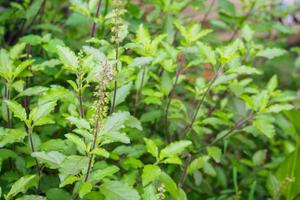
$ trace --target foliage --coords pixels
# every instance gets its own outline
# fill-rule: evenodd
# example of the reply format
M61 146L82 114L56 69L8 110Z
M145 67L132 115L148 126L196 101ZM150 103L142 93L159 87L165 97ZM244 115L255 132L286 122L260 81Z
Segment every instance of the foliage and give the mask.
M32 0L18 1L4 1L0 7L0 42L2 47L0 51L1 102L0 153L0 197L6 199L30 200L57 199L111 200L212 199L283 199L291 200L299 198L300 130L299 94L295 85L299 84L300 49L286 45L287 38L295 33L294 29L278 20L294 12L297 8L289 7L285 8L271 0L255 0L241 1L241 7L237 8L231 1L179 0L146 0L141 2L114 0ZM201 22L197 16L186 15L186 10L202 13ZM213 11L220 16L215 19L208 18Z

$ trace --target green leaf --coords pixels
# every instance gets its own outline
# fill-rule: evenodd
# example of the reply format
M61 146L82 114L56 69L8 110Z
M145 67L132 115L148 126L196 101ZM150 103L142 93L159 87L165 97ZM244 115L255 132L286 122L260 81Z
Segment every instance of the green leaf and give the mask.
M27 36L22 36L24 37L20 38L20 41L26 43L26 44L30 44L30 45L34 46L38 45L42 43L42 37L41 37L37 35L25 35Z
M161 174L161 170L158 166L154 165L145 165L143 169L142 178L142 182L143 186L145 186L152 182L158 178L159 178L160 174Z
M33 2L26 11L25 14L25 18L29 21L31 21L38 13L41 7L41 5L43 1L41 0L37 0Z
M9 158L16 158L17 156L17 154L15 152L8 149L6 149L2 148L1 150L0 148L0 163L5 160Z
M14 79L18 77L26 68L30 66L33 62L32 60L27 60L25 61L20 63L15 69L13 73L13 75Z
M93 154L107 158L109 157L109 152L106 150L102 148L96 148L90 153Z
M254 120L253 125L256 128L262 133L269 138L273 138L273 137L275 134L275 128L273 124L272 123L271 119L263 116L264 117L259 117Z
M91 178L93 180L97 182L99 182L103 180L103 178L111 176L119 171L119 168L116 166L108 166L103 169L99 169L92 173Z
M265 161L267 157L267 151L265 150L260 150L256 152L255 152L252 158L252 161L255 166L258 166L264 164Z
M300 186L299 188L300 182L300 173L299 169L300 165L300 152L299 143L298 146L294 151L287 155L280 165L276 173L276 176L280 184L281 187L283 183L286 186L283 188L281 193L285 196L287 200L291 200L296 199L297 195L299 195L300 191Z
M47 200L47 198L42 196L34 195L25 195L21 197L16 199L17 200Z
M164 172L161 172L160 179L160 181L164 184L166 191L167 191L177 200L179 200L179 192L177 186L177 185L174 181L169 175Z
M56 151L52 151L50 152L33 152L31 155L36 158L42 163L46 164L50 169L58 169L64 160L66 156Z
M70 116L65 119L69 120L72 124L76 125L77 128L81 129L85 129L90 130L91 127L90 126L89 122L85 119L80 119L73 116Z
M130 138L124 133L120 133L122 132L114 131L116 132L112 132L108 134L106 134L103 136L103 140L105 140L101 143L103 144L107 144L116 142L120 142L122 143L129 144L130 142Z
M26 135L27 135L25 130L21 128L17 129L4 129L0 127L0 148L1 148L7 145L7 144L11 144L19 142L23 142L24 139Z
M11 58L13 59L17 59L23 51L25 48L26 44L24 43L18 43L11 48L9 53Z
M151 41L151 39L149 31L146 29L145 29L143 24L141 24L138 29L137 33L136 37L137 35L136 41L145 45L150 43Z
M69 200L71 199L71 195L69 193L62 189L56 188L52 188L48 190L47 189L46 196L47 196L47 200Z
M7 80L11 80L13 75L12 69L13 69L12 65L12 61L10 59L9 55L7 51L3 49L1 49L0 52L0 76Z
M30 188L35 186L37 184L38 180L38 176L34 175L27 175L22 177L13 184L9 192L5 197L8 200L12 199L12 198L18 194L18 193L23 192Z
M21 92L17 95L17 98L24 96L31 96L38 95L48 90L48 88L46 87L39 86L36 86L28 88Z
M106 182L100 186L100 190L103 195L107 198L105 199L114 200L140 200L140 196L136 190L119 181L108 181L110 182Z
M282 49L276 48L268 48L263 50L262 50L258 52L257 56L264 57L269 59L273 59L273 58L281 56L285 54L286 52L287 54L287 51Z
M166 71L164 71L162 77L161 82L162 80L161 84L162 90L165 95L168 95L170 92L172 88L173 84L171 79Z
M129 116L128 120L125 122L126 127L134 128L141 131L143 130L143 128L140 121L136 118L132 116Z
M162 161L162 163L169 164L174 164L181 165L182 163L181 159L179 157L175 156L176 157L172 157L166 158L166 159Z
M144 187L143 200L158 200L156 190L154 186L152 185L154 184L151 184L146 187Z
M174 142L170 144L163 149L161 150L160 155L160 160L161 160L167 157L172 157L183 152L185 149L187 147L192 144L192 143L193 142L185 140L187 141L181 140L183 141Z
M207 151L209 156L213 158L215 161L215 162L219 163L222 155L222 152L220 148L213 146L209 147L207 147Z
M242 74L240 75L244 74L248 75L255 74L261 74L261 72L255 68L243 65L243 66L232 68L227 71L227 73L231 73Z
M209 175L215 177L217 175L215 169L214 168L209 162L205 162L204 166L203 167L204 172Z
M30 117L29 118L33 120L34 124L37 124L42 118L47 116L53 109L54 111L54 109L56 105L56 101L51 101L53 102L49 102L39 105L33 109L30 113Z
M83 139L77 136L78 135L68 133L68 134L65 135L66 138L75 144L76 144L77 147L84 151L88 150L87 149L87 148L83 140L81 140Z
M203 56L206 60L206 62L214 66L216 65L216 61L217 61L215 53L210 46L207 45L201 42L197 42L197 44L200 54L203 55Z
M267 110L268 112L273 113L279 113L283 111L291 110L295 107L293 105L287 104L282 105L278 104L277 104L270 106Z
M250 96L244 95L242 96L241 97L241 98L245 103L247 106L253 110L256 110L257 105L256 105L254 101Z
M79 193L80 198L82 198L88 193L92 190L92 184L89 182L85 182L80 186Z
M77 69L79 65L78 62L77 58L74 52L67 47L59 46L57 46L57 50L59 57L63 64L67 67L72 67L70 68L74 70Z
M59 169L61 175L66 177L69 175L75 175L79 174L82 170L86 169L86 167L88 163L88 158L83 156L73 155L65 158Z
M5 102L10 110L13 112L14 116L18 118L22 121L24 121L28 118L27 117L26 113L25 108L18 103L14 101L10 100L9 102L9 100L5 100Z
M129 112L117 112L119 113L115 113L109 117L105 120L104 127L102 133L103 134L108 134L112 132L116 132L120 130L120 129L124 127L124 123L128 120L130 116Z
M245 24L242 29L241 32L243 34L241 34L244 39L248 42L252 40L255 32L252 30L248 24Z
M133 60L129 65L128 67L143 67L148 64L152 62L153 58L154 57L140 57L133 59Z
M195 159L190 163L190 165L188 167L188 173L191 174L196 171L204 167L205 162L208 162L206 161L208 160L203 157L199 157Z
M77 181L80 180L80 177L75 176L71 175L72 176L69 176L60 183L59 187L63 187L67 185L72 184Z
M115 106L116 104L116 106L124 102L127 96L129 95L131 87L132 87L132 82L129 83L117 89L116 98ZM113 100L113 96L112 94L111 103Z
M272 93L278 86L278 79L277 75L276 75L272 76L272 77L267 84L267 89L269 93Z
M149 79L148 70L149 69L145 66L143 66L139 71L139 72L136 78L135 85L135 89L138 90L142 89L147 83Z
M273 198L277 196L278 196L278 192L280 189L280 183L276 177L275 175L271 174L270 173L267 180L267 184L266 186L268 190L272 196Z
M147 152L154 156L156 158L158 158L158 148L156 144L155 144L153 140L145 138L144 139L144 140L146 144L146 146Z

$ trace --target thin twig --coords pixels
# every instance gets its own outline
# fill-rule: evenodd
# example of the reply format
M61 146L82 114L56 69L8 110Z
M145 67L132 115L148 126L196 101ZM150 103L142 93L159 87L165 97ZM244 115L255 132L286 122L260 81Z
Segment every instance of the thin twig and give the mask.
M230 41L234 39L240 30L243 25L244 25L245 21L247 21L251 15L255 7L256 3L256 1L254 1L251 6L249 10L240 23L238 24L234 30L230 39Z
M7 128L12 128L12 124L11 113L8 107L9 106L6 106L7 120ZM10 84L6 81L5 80L4 93L4 98L5 100L9 100L10 98L10 93L8 84Z
M215 0L212 0L207 11L204 16L201 22L202 23L204 23L205 22L213 7L215 3Z
M117 8L115 10L116 14L115 19L115 53L115 61L116 59L115 68L115 73L119 72L118 71L119 52L120 44L119 32L120 26L120 15L118 6L117 4ZM112 103L110 111L110 115L111 114L114 112L115 108L116 101L117 89L118 84L117 83L117 77L115 77L114 84L113 100Z
M96 124L94 129L93 132L94 132L93 143L91 150L92 152L96 147L97 141L99 129L100 114L101 110L101 106L99 103L97 106L96 116L98 116L95 123ZM88 179L91 171L92 167L93 154L89 154L89 159L88 164L87 171L84 178L84 182L87 182Z
M180 179L179 186L183 186L182 185L185 181L187 174L187 170L189 165L194 159L198 157L198 155L204 151L207 147L212 146L216 144L220 141L232 134L236 131L240 129L254 117L254 113L252 112L251 112L246 116L248 117L243 118L236 123L228 132L221 137L217 138L210 143L203 146L191 157L188 157L188 160L186 160L185 166L183 170L182 175Z
M204 93L201 99L198 103L197 105L194 113L190 124L184 129L183 133L183 137L191 130L194 124L198 114L204 102L206 97L211 90L213 85L223 70L224 66L225 65L221 65L218 70L215 74L214 76L209 83L208 87Z
M93 38L96 31L96 21L94 21L91 27L90 33L90 37ZM102 0L99 0L97 6L96 13L95 17L98 18L99 16L100 9L102 4Z
M188 167L192 159L192 155L188 153L183 167L183 171L179 180L178 186L181 187L183 184L186 178L188 170Z
M205 145L198 150L198 154L199 153L206 149L207 147L212 146L216 144L220 141L227 137L236 131L240 129L248 122L253 119L254 115L253 111L252 113L251 111L247 116L239 120L227 133L218 138L217 138L214 140L209 144Z
M34 153L35 151L34 143L33 141L32 134L33 132L32 127L28 127L26 128L27 132L28 138L31 151L31 153ZM40 168L41 169L38 161L37 158L34 158L34 159L36 163L36 171L38 176L41 177L41 172ZM39 190L40 186L40 180L39 180L37 189Z
M77 75L78 79L78 83L79 87L78 90L78 94L79 110L80 118L84 118L85 116L85 114L83 102L82 86L82 74L80 73Z
M164 127L166 142L170 143L171 142L170 139L168 132L168 115L170 106L173 98L175 94L176 88L178 83L179 77L183 70L185 66L185 59L183 54L178 54L177 59L179 63L179 66L177 70L176 71L175 80L172 87L170 92L168 96L168 100L166 105L166 109L164 115Z
M27 116L28 118L30 110L30 109L29 105L30 107L29 102L29 97L27 96L26 95L23 99L23 105L25 109ZM29 60L30 58L31 46L32 45L28 44L26 46L26 59ZM24 90L28 89L30 86L30 77L26 77Z
M142 91L142 90L144 83L145 76L146 72L146 68L144 65L143 67L142 71L143 69L142 75L141 84L136 94L134 109L133 113L135 117L136 114L136 111L139 103Z

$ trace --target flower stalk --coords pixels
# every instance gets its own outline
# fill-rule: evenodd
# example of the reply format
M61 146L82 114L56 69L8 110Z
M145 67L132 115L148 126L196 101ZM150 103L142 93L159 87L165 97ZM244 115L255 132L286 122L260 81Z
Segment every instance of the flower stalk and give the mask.
M118 71L119 60L120 46L121 39L119 34L122 23L121 15L123 14L122 5L123 7L123 2L120 0L115 0L114 3L115 8L114 9L114 15L115 25L112 31L115 32L113 39L115 43L115 73L119 72ZM113 96L110 112L111 115L114 112L116 104L117 89L118 85L116 77L115 76L114 85Z
M171 89L170 93L169 93L164 116L164 119L165 135L166 140L169 144L171 141L170 136L168 132L168 117L169 109L171 105L172 100L175 94L175 92L179 79L179 77L184 70L185 66L185 58L183 54L178 54L177 59L178 63L179 61L179 66L176 71L175 80Z
M96 30L96 21L94 20L92 25L91 28L90 33L90 37L93 38L95 34ZM97 4L96 13L95 18L98 18L99 17L100 9L102 4L102 0L99 0Z
M97 147L98 137L99 133L102 129L104 124L104 119L106 118L108 110L108 94L106 90L110 82L113 78L113 71L112 66L108 63L106 62L103 67L103 70L100 72L99 77L99 82L97 86L96 91L93 95L97 98L96 100L93 107L94 109L94 113L92 117L92 121L94 125L93 132L93 139L91 148L89 151L88 155L89 159L87 169L83 181L86 182L88 181L90 173L91 173L94 156L91 152Z
M220 65L220 66L215 74L209 83L208 86L199 102L198 103L197 105L191 121L189 125L184 129L182 138L183 137L187 134L189 133L193 126L196 120L198 114L205 100L207 95L209 94L212 89L213 84L214 84L217 79L221 74L224 68L224 65Z

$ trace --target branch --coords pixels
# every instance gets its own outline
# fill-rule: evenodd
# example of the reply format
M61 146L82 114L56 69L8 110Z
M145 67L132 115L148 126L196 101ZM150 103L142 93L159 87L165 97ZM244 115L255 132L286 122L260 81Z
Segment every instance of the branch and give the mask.
M144 83L145 75L146 71L146 67L144 66L143 65L143 70L141 84L136 94L135 103L134 107L133 114L136 115L137 106L138 106L140 99L142 90Z
M93 38L96 31L96 22L94 21L91 27L90 33L90 37ZM100 9L102 4L102 0L99 0L97 6L96 13L95 17L98 18L99 17Z
M183 54L178 54L177 57L177 61L179 62L179 66L176 72L175 81L170 92L168 96L168 99L165 112L164 115L164 122L165 134L166 140L169 144L170 143L170 139L168 133L168 114L171 103L173 98L175 94L175 90L177 86L180 74L182 73L185 66L185 59Z
M247 116L239 120L227 133L220 137L215 139L216 140L214 140L209 144L207 144L202 147L198 150L198 154L199 153L206 149L207 147L215 145L215 144L232 134L236 131L239 130L247 123L251 120L253 119L254 115L253 111L252 113L251 111Z
M194 113L192 119L191 123L183 130L183 137L191 130L195 122L197 116L204 102L206 97L211 90L213 85L219 76L222 71L224 67L224 65L221 65L211 81L209 83L208 87L204 93L201 99L198 103Z
M202 23L204 23L205 22L213 7L215 3L215 0L212 0L207 11L204 16L201 22Z
M230 41L234 39L240 30L241 28L244 24L244 22L248 20L248 19L251 15L253 11L256 4L256 1L254 1L251 6L249 10L242 20L239 25L237 25L233 32L231 37L230 40Z
M187 170L190 163L196 158L198 154L202 153L207 147L215 145L215 144L232 134L236 131L240 129L254 117L254 113L252 112L251 112L246 116L248 117L243 118L236 123L226 134L219 138L216 138L215 140L210 143L205 145L198 150L195 155L188 157L185 163L184 169L181 177L179 182L179 186L181 186L185 181L187 174Z
M119 33L120 25L120 8L118 6L120 5L117 5L117 8L115 8L115 15L116 13L115 20L115 25L116 23L115 32L115 58L116 62L115 67L115 71L117 74L118 68L119 53L120 43ZM113 98L112 105L110 110L110 114L114 113L116 100L117 90L117 77L115 77L114 86Z

